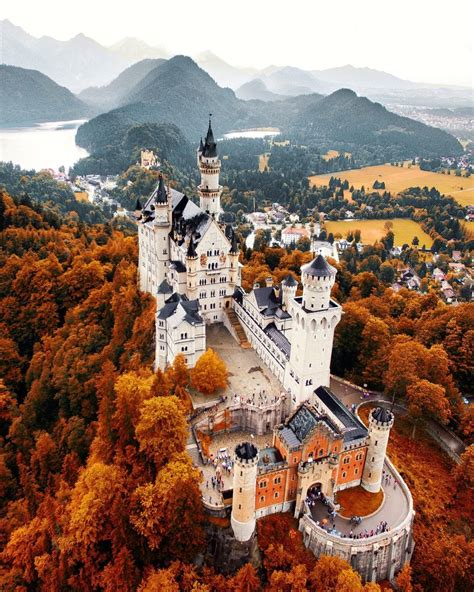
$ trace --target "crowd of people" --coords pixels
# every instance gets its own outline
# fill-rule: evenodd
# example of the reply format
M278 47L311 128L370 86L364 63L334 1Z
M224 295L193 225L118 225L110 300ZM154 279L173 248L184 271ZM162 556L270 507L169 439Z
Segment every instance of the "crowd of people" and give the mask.
M264 407L278 403L281 396L270 393L268 393L264 390L258 393L254 393L247 396L234 394L233 396L232 403L235 405L242 404L247 405L251 405L260 407Z

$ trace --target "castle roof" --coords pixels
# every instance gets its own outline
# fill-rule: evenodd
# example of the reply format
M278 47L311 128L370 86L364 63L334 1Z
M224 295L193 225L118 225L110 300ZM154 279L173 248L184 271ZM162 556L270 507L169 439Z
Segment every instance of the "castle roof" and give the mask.
M157 290L158 294L167 294L172 293L172 288L169 283L165 280L163 280Z
M135 211L140 211L142 210L142 206L140 201L139 198L137 198L135 207Z
M264 332L275 344L285 355L289 360L289 356L290 358L291 345L289 341L283 333L277 329L274 323L270 323L266 328L265 326Z
M357 417L343 405L341 401L326 387L320 386L315 390L314 395L316 399L320 401L325 408L334 415L343 426L343 434L345 442L365 437L368 434L367 429Z
M291 274L287 274L289 275L283 280L282 284L291 287L296 286L299 284Z
M372 418L381 423L389 423L392 419L393 417L391 412L387 409L383 407L377 407L372 413Z
M167 203L168 198L166 188L164 182L163 176L160 174L159 178L159 182L157 187L154 193L154 198L156 203Z
M169 318L177 312L180 307L184 315L183 319L192 325L203 323L203 319L199 314L199 304L198 300L189 300L185 295L181 295L175 292L166 300L164 305L160 310L158 314L158 319L165 320Z
M197 254L195 249L194 242L192 237L191 235L189 242L187 252L187 257L189 258L193 258L197 257Z
M203 157L217 157L217 145L214 139L211 123L211 118L209 118L209 124L202 152Z
M328 264L325 258L320 254L308 264L302 267L302 271L308 275L320 277L328 277L336 275L337 271L335 268Z

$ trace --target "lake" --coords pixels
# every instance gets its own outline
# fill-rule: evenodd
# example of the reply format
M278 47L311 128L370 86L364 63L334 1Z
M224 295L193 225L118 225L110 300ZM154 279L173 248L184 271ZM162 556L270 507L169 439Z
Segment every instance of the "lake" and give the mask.
M86 120L74 120L42 123L29 127L4 128L0 129L0 161L11 161L25 169L37 169L50 168L57 171L62 164L67 169L82 157L87 156L88 152L75 144L76 129Z
M280 134L280 130L277 128L254 128L256 129L251 129L234 131L224 134L224 139L247 138L263 138L271 136L275 136Z

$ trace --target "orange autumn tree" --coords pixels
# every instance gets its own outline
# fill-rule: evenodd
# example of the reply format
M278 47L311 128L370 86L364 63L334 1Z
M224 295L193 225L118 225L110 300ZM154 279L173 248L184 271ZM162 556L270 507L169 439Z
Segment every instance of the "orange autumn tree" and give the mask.
M423 418L427 416L435 418L442 423L447 423L451 414L445 390L441 385L431 383L427 380L420 380L410 385L407 389L408 411L413 423L413 428L412 439L415 435L416 424Z
M174 396L154 397L145 401L141 408L140 418L136 427L136 435L140 448L158 469L169 461L173 455L184 451L188 433L186 421L180 407L179 400Z
M199 358L195 366L191 371L191 386L195 389L205 394L212 394L218 389L225 388L227 384L228 374L227 368L224 362L213 349L208 348L206 352Z

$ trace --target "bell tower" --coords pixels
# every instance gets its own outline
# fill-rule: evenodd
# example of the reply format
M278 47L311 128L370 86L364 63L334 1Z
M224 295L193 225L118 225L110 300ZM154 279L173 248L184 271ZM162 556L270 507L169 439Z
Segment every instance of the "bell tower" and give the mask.
M211 215L213 215L217 221L221 212L221 208L220 199L223 187L219 185L219 175L221 167L221 163L217 155L217 145L214 138L211 122L211 115L210 113L209 125L204 144L201 140L197 153L197 162L201 175L201 182L198 188L200 199L200 208Z
M290 393L293 408L306 400L310 400L315 390L320 386L330 386L330 366L334 333L335 328L341 317L341 307L329 297L335 281L336 269L327 263L323 255L318 255L315 259L301 268L301 279L303 286L303 296L289 298L289 312L292 318L292 326L290 336L291 348L289 361L285 369L284 385Z
M241 542L248 541L251 537L255 529L256 521L255 510L257 469L259 457L257 447L249 442L245 442L238 445L235 450L235 458L233 484L233 494L231 520L231 525L236 539Z

